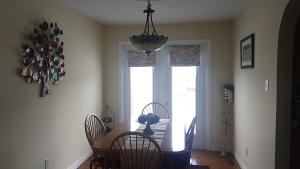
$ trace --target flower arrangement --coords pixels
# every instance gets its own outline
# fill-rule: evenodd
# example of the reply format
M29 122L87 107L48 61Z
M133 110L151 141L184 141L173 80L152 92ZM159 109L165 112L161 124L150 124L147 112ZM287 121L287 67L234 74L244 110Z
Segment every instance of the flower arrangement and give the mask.
M146 127L143 131L143 133L148 134L146 135L151 135L155 132L151 129L150 125L154 124L158 122L159 122L160 117L158 115L154 115L151 113L150 113L146 115L145 114L141 114L138 118L138 122L141 124L145 124L146 122Z

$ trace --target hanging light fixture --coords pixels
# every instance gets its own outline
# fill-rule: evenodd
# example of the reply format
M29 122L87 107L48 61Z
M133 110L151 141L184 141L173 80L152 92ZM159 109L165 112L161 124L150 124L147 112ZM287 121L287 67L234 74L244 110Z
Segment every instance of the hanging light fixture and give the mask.
M154 24L152 19L152 15L155 11L151 8L150 0L147 0L148 4L146 9L143 12L147 15L145 27L143 33L139 35L134 35L130 37L130 40L135 47L139 50L147 54L148 55L154 51L156 51L162 48L167 41L168 39L168 37L161 35L159 36L155 29ZM152 28L152 33L150 33L150 23Z

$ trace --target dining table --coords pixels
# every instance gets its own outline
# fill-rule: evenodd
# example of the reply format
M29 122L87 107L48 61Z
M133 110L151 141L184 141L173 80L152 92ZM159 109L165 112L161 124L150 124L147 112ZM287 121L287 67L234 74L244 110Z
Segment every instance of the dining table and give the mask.
M181 152L185 150L185 139L186 125L179 119L161 119L160 118L161 124L165 124L163 131L159 128L155 127L155 125L151 125L152 130L154 131L154 134L149 136L151 136L156 137L156 133L160 133L161 135L159 139L155 138L154 138L159 144L163 155L173 154L177 152ZM92 146L93 150L97 152L98 153L105 154L109 152L110 150L111 144L112 142L119 134L130 131L142 131L141 129L145 127L145 125L143 124L138 123L136 119L129 119L122 122L116 127L106 135L100 139Z

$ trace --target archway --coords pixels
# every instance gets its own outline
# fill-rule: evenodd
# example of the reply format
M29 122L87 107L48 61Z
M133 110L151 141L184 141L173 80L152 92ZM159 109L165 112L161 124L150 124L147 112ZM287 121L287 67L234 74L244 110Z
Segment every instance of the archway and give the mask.
M279 34L278 45L277 73L277 94L276 131L276 169L292 169L290 164L291 156L291 149L290 145L291 141L291 119L292 105L293 71L293 67L294 49L296 48L295 44L295 40L297 27L297 23L299 19L300 13L300 0L290 0L289 4L288 4L283 16Z
M300 18L298 18L295 35L294 44L293 65L293 70L292 93L292 97L291 116L290 137L290 168L300 168L300 166L298 160L299 160L300 148L299 144L300 142L300 56Z

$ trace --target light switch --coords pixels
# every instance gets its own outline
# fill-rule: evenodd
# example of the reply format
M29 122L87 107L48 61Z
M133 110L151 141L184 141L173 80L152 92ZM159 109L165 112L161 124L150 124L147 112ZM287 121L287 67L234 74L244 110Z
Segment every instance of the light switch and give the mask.
M265 91L268 92L269 90L270 83L269 80L265 80Z

